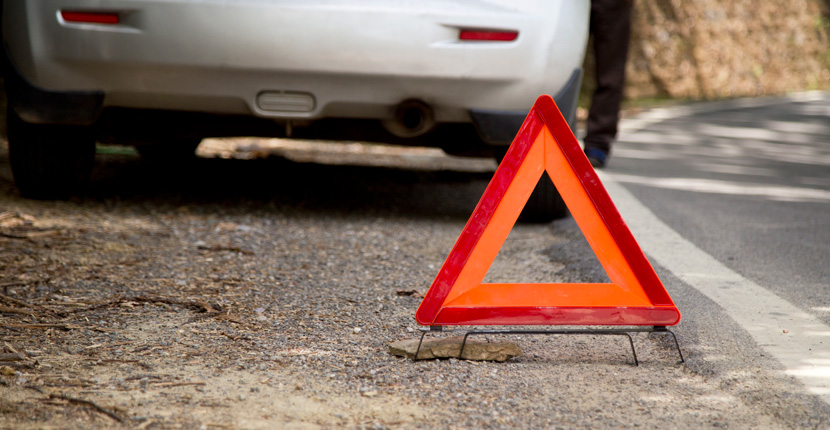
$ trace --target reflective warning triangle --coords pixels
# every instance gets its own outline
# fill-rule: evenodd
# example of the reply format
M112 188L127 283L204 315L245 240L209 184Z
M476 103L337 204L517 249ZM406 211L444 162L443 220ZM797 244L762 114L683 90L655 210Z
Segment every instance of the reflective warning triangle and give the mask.
M535 103L456 243L416 312L417 323L424 325L642 325L669 326L679 323L680 313L617 210L551 96L540 96ZM610 279L611 283L481 283L542 175L546 170Z

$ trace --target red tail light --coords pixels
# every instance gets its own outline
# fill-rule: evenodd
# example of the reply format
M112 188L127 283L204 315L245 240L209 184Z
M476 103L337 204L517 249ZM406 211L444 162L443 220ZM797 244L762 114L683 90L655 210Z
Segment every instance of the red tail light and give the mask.
M95 12L73 11L60 11L63 20L67 22L78 23L110 24L118 24L120 20L118 13Z
M462 29L459 36L459 40L472 41L502 41L507 42L516 40L518 36L518 31L490 30L484 30Z

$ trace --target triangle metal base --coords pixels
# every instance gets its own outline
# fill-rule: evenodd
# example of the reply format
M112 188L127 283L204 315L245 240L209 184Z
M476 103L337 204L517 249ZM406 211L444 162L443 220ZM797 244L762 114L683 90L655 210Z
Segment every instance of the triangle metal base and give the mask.
M636 350L630 333L659 333L671 335L674 340L675 345L680 358L679 363L684 363L685 361L677 339L676 335L665 326L652 326L648 327L636 327L613 329L593 329L589 328L583 329L536 330L512 329L496 329L474 330L466 331L461 347L458 358L463 357L463 353L467 342L468 337L479 335L520 335L524 334L531 335L597 335L626 336L629 341L634 359L635 366L639 366L639 361L637 357ZM444 326L430 326L419 329L422 333L413 360L417 360L422 346L423 340L427 333L443 332L464 331L448 329Z

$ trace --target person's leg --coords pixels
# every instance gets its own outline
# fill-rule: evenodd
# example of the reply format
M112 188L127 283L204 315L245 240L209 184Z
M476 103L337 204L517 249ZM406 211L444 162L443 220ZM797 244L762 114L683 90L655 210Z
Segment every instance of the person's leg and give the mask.
M632 0L592 0L590 30L593 37L593 50L595 57L597 86L592 98L586 125L587 131L585 139L586 153L596 167L604 166L616 136L625 79L625 70L630 36Z

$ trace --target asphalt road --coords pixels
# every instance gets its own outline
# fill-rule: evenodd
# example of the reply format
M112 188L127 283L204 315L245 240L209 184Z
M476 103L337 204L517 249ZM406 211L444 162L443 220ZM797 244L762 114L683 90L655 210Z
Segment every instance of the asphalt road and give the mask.
M698 324L718 320L713 315L725 311L755 343L783 363L786 373L801 379L809 391L830 401L830 237L830 94L808 93L788 97L708 103L653 111L626 123L604 177L610 188L623 186L618 198L632 200L641 212L626 218L637 236L638 223L643 232L661 231L644 250L668 271L712 300L716 306L694 308L684 316ZM674 251L668 244L675 233L683 251Z

